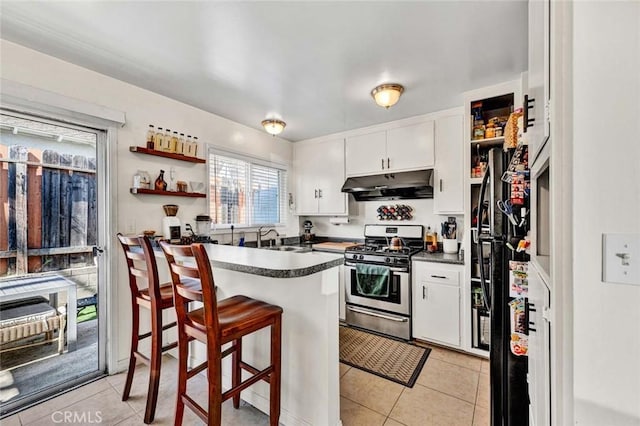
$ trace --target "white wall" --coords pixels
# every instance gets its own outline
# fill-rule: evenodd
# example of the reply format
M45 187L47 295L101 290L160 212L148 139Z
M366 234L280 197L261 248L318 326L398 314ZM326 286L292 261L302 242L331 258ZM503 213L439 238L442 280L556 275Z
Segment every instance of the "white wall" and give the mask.
M603 233L640 233L640 1L621 2L574 2L573 60L574 122L574 191L573 195L574 275L574 384L576 425L640 425L640 286L613 284L601 281L601 239Z
M179 180L205 181L207 168L203 165L198 165L131 153L128 147L132 145L144 145L147 126L151 124L197 136L202 141L224 149L229 149L290 166L292 154L291 143L267 134L165 97L4 40L0 40L2 78L124 112L126 116L126 125L118 131L117 154L117 183L115 198L117 202L116 232L140 231L144 229L155 229L160 231L164 204L177 204L181 207L178 216L184 221L192 221L197 214L207 211L207 199L155 196L135 196L129 193L133 174L139 169L147 170L154 180L161 168L168 172L169 167L174 166ZM130 313L126 273L120 247L114 246L111 253L119 253L111 259L119 264L119 281L110 285L118 286L119 292L115 304L123 307L117 313L119 327L116 331L118 338L118 361L124 360L128 357ZM297 219L290 218L291 229L280 230L288 234L297 234Z
M364 224L394 224L423 225L425 230L430 225L432 230L438 233L438 239L441 240L440 229L440 223L447 221L447 216L437 215L433 213L434 199L379 201L368 201L358 202L354 201L352 196L349 196L349 224L337 225L329 224L329 217L301 217L301 221L308 219L312 221L314 225L312 232L319 236L323 236L345 238L364 238ZM387 205L390 204L404 204L413 207L413 219L408 221L379 221L377 218L377 208L382 205ZM465 235L462 229L463 223L463 216L454 216L457 218L458 230L458 235Z

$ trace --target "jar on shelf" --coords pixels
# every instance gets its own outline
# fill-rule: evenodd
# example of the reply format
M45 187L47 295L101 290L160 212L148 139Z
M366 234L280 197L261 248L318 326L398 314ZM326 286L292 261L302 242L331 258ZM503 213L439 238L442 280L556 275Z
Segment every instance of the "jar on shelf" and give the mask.
M188 156L192 156L191 152L193 143L192 137L191 135L187 135L187 137L186 137L183 149L183 154Z
M184 146L185 142L184 133L180 133L180 135L178 139L178 142L176 146L176 153L179 154L183 154L184 152Z
M150 189L151 178L148 172L143 170L137 170L136 175L135 174L134 177L134 185L135 183L135 176L139 176L139 188L144 189Z
M489 124L485 130L485 132L484 137L487 139L496 137L495 131L495 127L492 126L494 125Z
M169 152L169 148L171 141L172 136L171 131L171 130L167 128L165 132L163 144L162 149L162 151L167 152Z
M158 151L162 151L163 147L164 139L164 135L163 128L159 127L154 137L154 150Z
M154 125L149 124L146 136L146 147L149 149L154 149L154 145L155 131Z
M503 128L501 127L496 127L495 130L495 137L502 137L503 135Z
M194 157L197 157L199 141L198 142L198 137L194 136L193 138L192 153L191 155Z

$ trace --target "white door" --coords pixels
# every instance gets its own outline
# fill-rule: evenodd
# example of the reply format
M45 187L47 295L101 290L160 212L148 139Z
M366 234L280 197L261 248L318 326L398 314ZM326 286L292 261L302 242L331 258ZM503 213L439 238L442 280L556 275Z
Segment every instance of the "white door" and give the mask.
M460 345L460 334L459 307L460 291L459 287L443 284L428 282L422 282L420 290L423 303L423 324L421 324L422 330L425 339L446 343L455 346Z
M387 136L385 131L350 137L346 139L346 172L347 176L382 173L387 170L386 157L386 140Z
M386 157L385 162L388 170L393 171L433 167L434 163L434 121L427 121L427 122L391 129L387 131Z
M434 213L463 213L463 163L463 115L456 115L441 118L436 121L435 156L436 160L434 184Z

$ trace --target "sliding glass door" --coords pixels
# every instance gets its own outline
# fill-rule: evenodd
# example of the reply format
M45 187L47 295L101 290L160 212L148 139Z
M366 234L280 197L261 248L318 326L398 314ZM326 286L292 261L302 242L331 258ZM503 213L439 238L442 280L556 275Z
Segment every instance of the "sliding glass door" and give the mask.
M104 171L101 167L106 137L103 131L0 110L0 408L3 415L105 373L104 322L100 314L100 302L103 298L101 243L105 206L101 206Z

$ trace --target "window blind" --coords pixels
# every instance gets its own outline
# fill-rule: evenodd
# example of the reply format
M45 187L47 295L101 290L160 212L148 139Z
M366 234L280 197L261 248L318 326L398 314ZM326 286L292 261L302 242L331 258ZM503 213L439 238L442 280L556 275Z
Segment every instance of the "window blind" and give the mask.
M286 189L286 171L281 169L253 162L249 159L245 159L225 155L212 151L209 156L210 166L210 213L218 225L239 225L243 226L264 225L275 225L283 222L284 202L284 196Z

